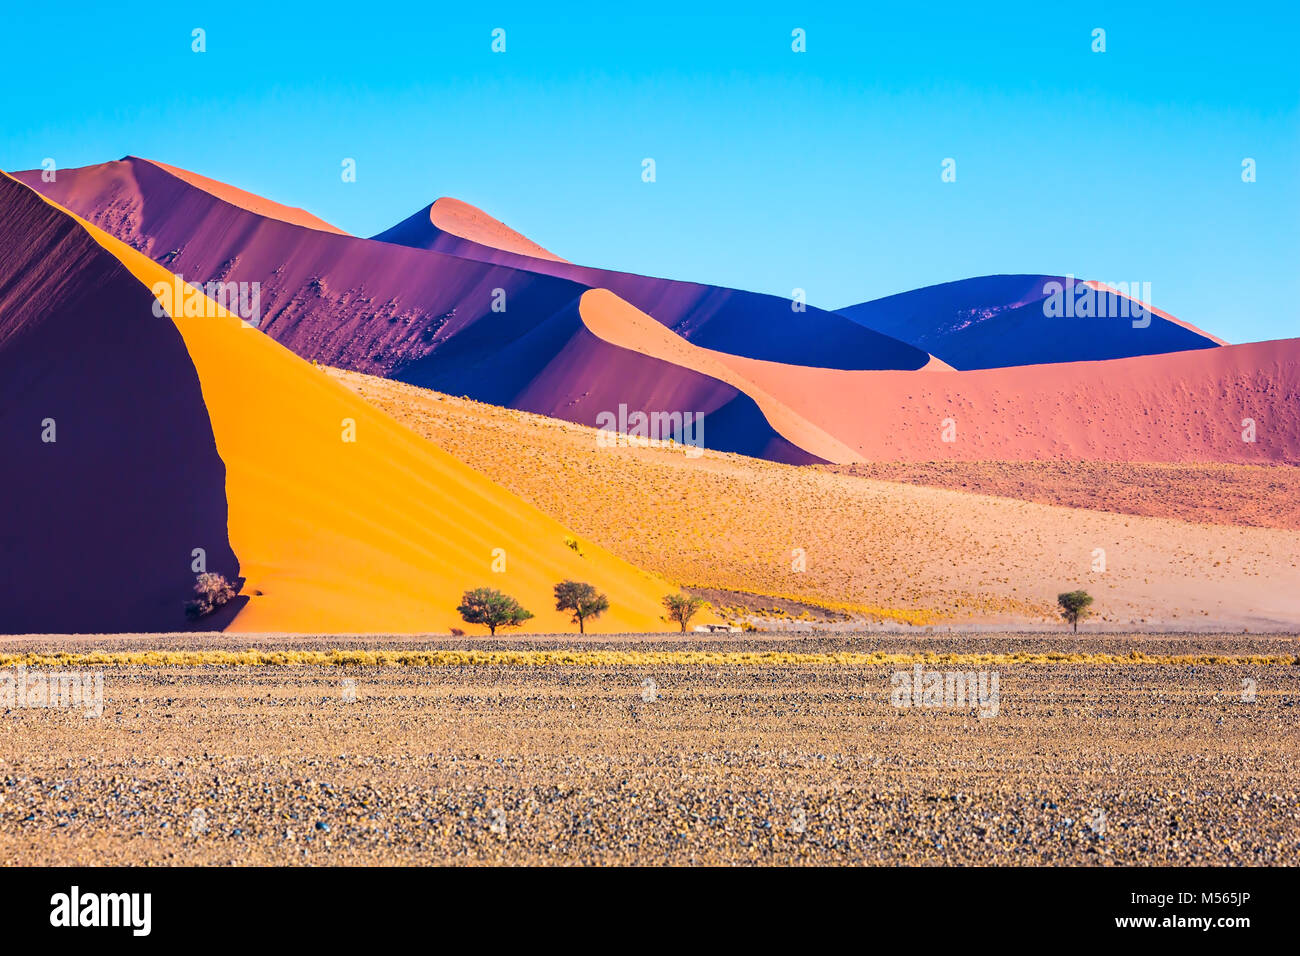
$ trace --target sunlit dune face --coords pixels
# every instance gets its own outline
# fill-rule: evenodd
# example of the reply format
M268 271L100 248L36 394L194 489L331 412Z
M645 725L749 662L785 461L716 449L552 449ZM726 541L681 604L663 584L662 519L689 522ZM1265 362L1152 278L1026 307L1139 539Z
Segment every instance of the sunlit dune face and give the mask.
M566 261L472 205L453 198L439 198L431 207L429 213L432 224L439 230L485 246L532 257L559 262Z
M356 397L315 368L237 318L218 309L215 317L173 318L196 369L219 454L225 465L230 540L245 580L241 595L250 598L229 629L252 632L430 632L464 626L455 609L466 589L489 586L510 594L535 615L522 632L572 631L569 613L554 610L553 584L567 578L588 581L610 596L611 610L586 625L589 631L651 631L664 629L662 596L674 589L589 542ZM165 269L96 227L77 221L149 288L173 281Z
M287 206L235 187L186 170L153 160L142 160L156 166L197 188L202 190L224 201L259 215L316 230L346 235L344 231L300 208Z

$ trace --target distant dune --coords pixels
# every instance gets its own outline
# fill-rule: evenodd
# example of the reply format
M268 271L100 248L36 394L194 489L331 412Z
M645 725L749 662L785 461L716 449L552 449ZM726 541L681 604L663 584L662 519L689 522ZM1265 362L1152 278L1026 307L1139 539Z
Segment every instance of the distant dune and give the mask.
M211 317L154 317L152 285L170 280L163 267L6 177L0 184L6 227L0 237L0 288L6 289L0 349L4 434L18 467L5 469L4 526L18 546L5 550L0 631L184 630L183 605L193 583L191 548L207 549L207 569L246 579L231 630L323 633L444 631L463 624L454 610L464 589L491 585L512 594L537 615L525 631L569 630L568 615L553 611L552 584L567 577L590 581L610 596L612 608L592 630L661 630L661 598L671 588L583 539L577 551L565 543L574 533L370 406L277 343L212 305ZM57 420L57 443L41 443L42 419Z
M843 371L765 362L699 348L674 336L605 290L587 292L581 303L585 322L607 341L693 369L730 383L753 399L775 431L793 445L824 461L1077 460L1169 462L1300 463L1300 338L1117 360L956 372L936 364L921 371Z
M38 170L19 176L174 272L192 279L261 283L263 331L301 357L592 426L624 406L632 411L703 414L706 446L788 463L887 461L1062 460L1177 462L1300 463L1300 339L1232 346L1156 309L1134 327L1133 298L1086 281L1077 288L1117 318L1049 317L1043 302L1057 276L1008 275L961 280L829 313L771 296L578 266L561 260L477 209L442 199L371 241L342 235L302 213L160 164L128 157L122 161L60 172L56 183L43 183Z
M894 461L1067 459L1166 462L1300 463L1300 338L1131 358L962 372L850 372L804 368L722 355L717 358L790 409L848 446L860 459Z
M443 197L373 239L474 258L484 249L493 249L525 256L559 262L565 261L476 207L456 199Z
M1141 297L1123 294L1099 282L1038 275L994 275L948 282L842 308L837 311L868 327L932 353L955 368L965 370L1117 358L1214 347L1224 342L1153 307L1149 316L1135 313L1132 304ZM1069 289L1077 302L1087 297L1091 315L1076 314L1073 304L1065 308ZM1054 292L1064 314L1051 315L1045 303Z
M759 358L838 368L920 368L929 355L840 315L812 307L797 313L789 300L737 290L595 270L471 243L475 256L436 251L447 239L424 210L407 220L408 226L427 223L408 246L331 234L296 223L283 206L276 215L250 211L251 199L234 202L193 174L180 177L149 161L129 157L121 161L59 171L56 183L42 182L40 169L14 174L22 181L187 278L261 282L269 308L263 330L303 356L342 367L401 378L416 362L426 366L470 364L488 348L510 343L594 286L611 289L697 345Z
M416 248L452 251L463 257L571 281L586 289L607 289L697 346L746 356L803 365L850 369L916 369L930 360L925 352L840 315L788 299L705 284L666 279L577 265L553 257L541 258L503 247L506 243L471 242L449 246L442 230L431 227L430 216L425 209L373 238Z

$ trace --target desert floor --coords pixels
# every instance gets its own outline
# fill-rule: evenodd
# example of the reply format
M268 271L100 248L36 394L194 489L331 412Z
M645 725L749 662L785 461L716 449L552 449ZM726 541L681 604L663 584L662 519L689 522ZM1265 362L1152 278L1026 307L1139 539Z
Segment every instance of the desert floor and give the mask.
M1293 630L1300 626L1300 548L1296 504L1300 469L1284 466L978 462L961 464L795 467L710 450L692 458L680 447L601 447L593 429L331 368L325 371L389 414L580 534L639 567L707 593L725 613L740 620L741 610L772 609L762 598L790 599L864 620L964 627L1016 627L1057 622L1056 594L1083 587L1094 596L1098 624L1115 628Z
M104 713L10 707L0 715L0 860L9 864L875 863L1300 864L1300 676L1298 635L837 635L775 635L498 638L123 636L0 640L0 672L39 668L51 650L132 656L62 660L61 669L103 671ZM967 707L894 707L890 678L927 654L925 669L997 672L998 712L983 719ZM280 658L285 664L204 664L219 649ZM382 650L422 663L345 663ZM292 663L336 648L341 664Z

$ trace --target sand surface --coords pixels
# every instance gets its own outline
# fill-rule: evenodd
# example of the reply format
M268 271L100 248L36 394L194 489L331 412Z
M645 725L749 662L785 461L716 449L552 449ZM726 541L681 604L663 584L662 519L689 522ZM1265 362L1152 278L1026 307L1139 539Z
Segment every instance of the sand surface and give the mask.
M1097 624L1286 629L1300 623L1300 539L1289 529L1213 525L1063 506L871 479L711 452L691 459L681 449L599 447L592 429L437 394L384 380L331 370L331 374L402 422L607 548L639 566L692 585L878 608L910 608L951 615L960 622L1055 620L1055 598L1060 591L1085 588L1096 597ZM1273 470L1245 468L1231 475L1267 488ZM1187 493L1217 495L1216 485L1190 484ZM1093 571L1096 548L1105 551L1105 572ZM795 549L803 549L806 570L795 571ZM1110 496L1122 495L1125 485L1117 479ZM1127 466L1117 463L1110 473L1123 477Z

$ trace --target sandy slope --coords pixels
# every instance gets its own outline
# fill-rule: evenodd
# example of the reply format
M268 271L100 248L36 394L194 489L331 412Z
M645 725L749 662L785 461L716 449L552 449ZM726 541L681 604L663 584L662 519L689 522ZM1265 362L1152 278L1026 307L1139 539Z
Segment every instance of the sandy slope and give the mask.
M435 228L474 243L534 257L560 262L565 261L476 207L454 198L444 197L435 201L430 207L429 218Z
M1128 358L959 372L937 363L917 371L847 371L769 362L701 348L677 336L605 289L585 292L579 306L585 325L608 342L726 381L754 399L771 426L789 442L828 462L1057 459L1164 462L1300 462L1300 338ZM1243 441L1243 423L1254 420L1254 442ZM944 440L949 419L953 441Z
M581 555L566 545L567 529L362 401L304 361L238 319L223 313L216 317L173 319L195 369L225 475L230 540L250 599L230 627L245 631L437 631L461 624L454 609L464 589L491 585L512 594L537 615L529 630L569 630L568 617L553 610L552 585L567 576L590 581L609 594L613 607L598 626L612 631L661 629L661 597L670 588L595 546L583 542ZM82 222L85 231L147 287L171 279L165 269L97 228ZM505 552L505 572L493 571L494 548ZM355 425L355 442L343 441L348 426ZM66 215L50 202L48 218ZM167 446L154 445L165 462Z
M1096 596L1098 615L1108 622L1163 622L1182 627L1293 627L1300 622L1300 543L1291 530L1197 525L1174 520L1062 507L879 481L710 452L695 460L665 448L599 448L591 429L444 396L385 380L331 371L361 395L511 489L633 563L691 584L881 607L919 608L955 614L955 621L1030 621L1053 612L1057 592L1083 586ZM1106 572L1091 571L1097 547L1106 551ZM806 553L806 572L793 571L794 548Z
M193 186L229 203L256 214L307 228L343 235L347 233L299 207L289 207L266 198L192 172L154 160L143 160Z
M913 463L880 462L828 467L863 477L957 490L1042 503L1202 523L1300 530L1300 468L1284 465L1178 464L1049 461L1045 462L974 462L950 461Z
M717 358L796 413L849 446L860 459L893 461L1066 459L1163 462L1300 463L1300 338L1132 358L961 372L849 372L784 365L719 354ZM1255 441L1243 442L1243 420L1255 421ZM953 421L955 441L944 441L945 420Z

